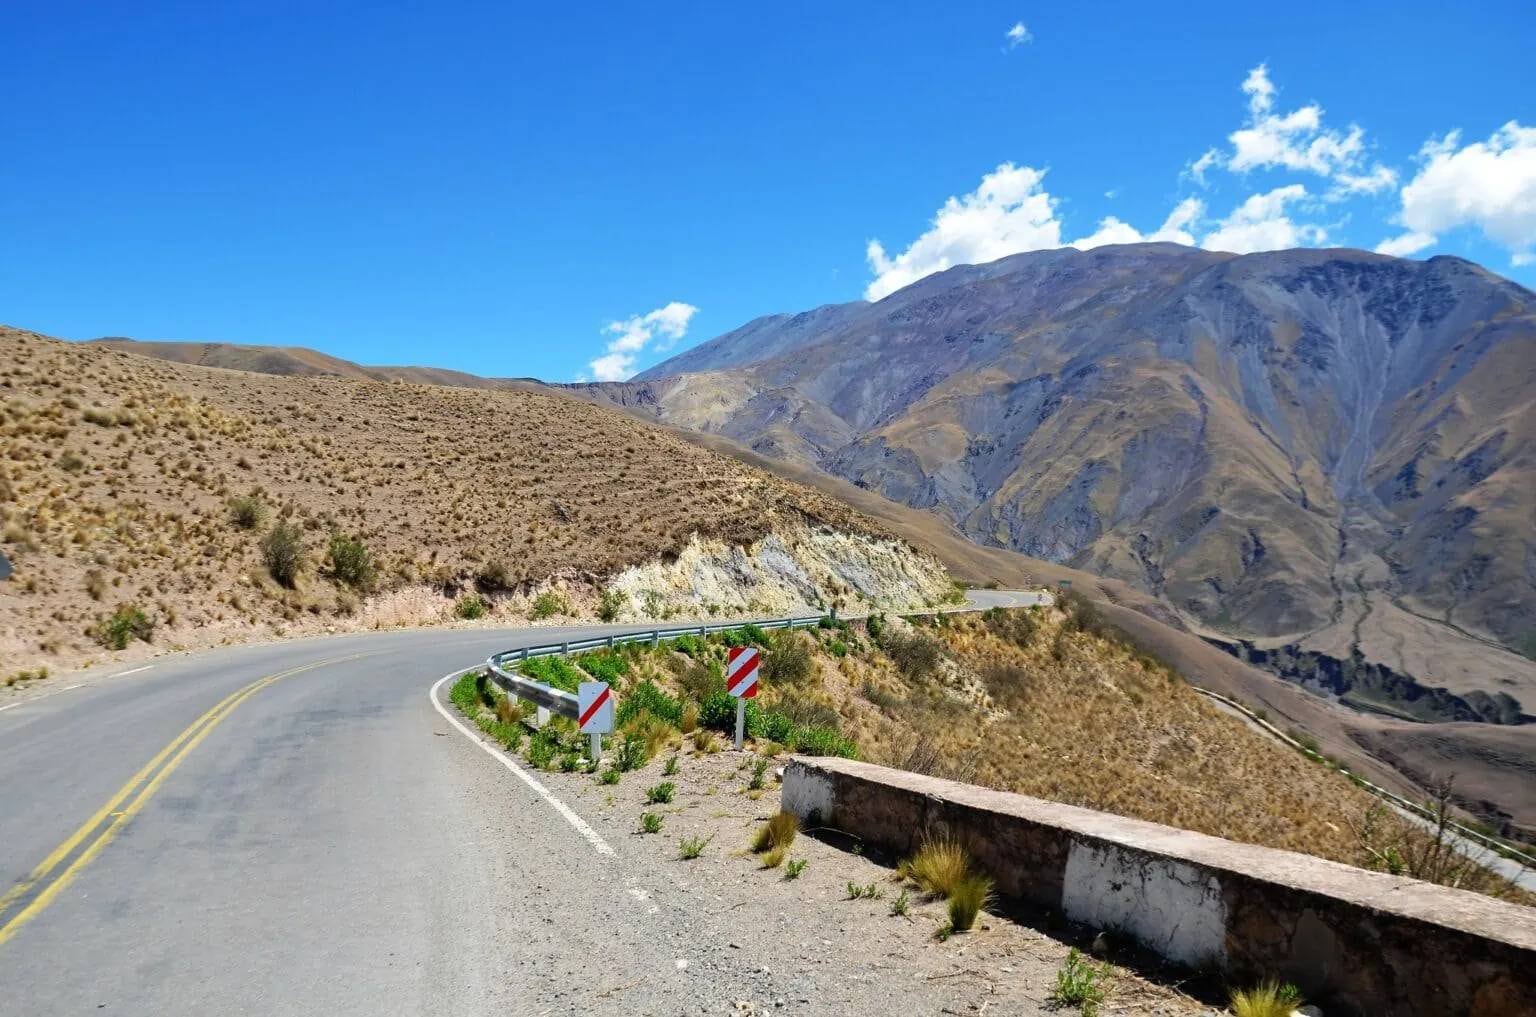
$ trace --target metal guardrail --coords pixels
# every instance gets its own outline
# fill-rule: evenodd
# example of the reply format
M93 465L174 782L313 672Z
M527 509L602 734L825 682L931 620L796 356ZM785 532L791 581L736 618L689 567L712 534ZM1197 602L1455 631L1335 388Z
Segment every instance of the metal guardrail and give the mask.
M1509 844L1446 818L1445 825L1459 837L1473 842L1532 871L1536 871L1536 859ZM1207 689L1191 685L1192 690L1239 711L1248 719L1285 744L1311 757L1321 757L1317 752L1292 737L1239 701ZM1339 765L1338 771L1368 792L1399 808L1410 812L1430 822L1438 822L1439 818L1431 809L1396 794Z
M825 615L760 620L750 620L661 628L532 646L493 654L486 665L494 682L509 694L528 701L541 709L575 720L578 716L577 696L532 680L518 673L517 665L532 658L548 656L563 656L597 649L612 648L626 643L647 642L656 647L662 640L691 635L702 636L752 626L762 629L811 627L820 623Z

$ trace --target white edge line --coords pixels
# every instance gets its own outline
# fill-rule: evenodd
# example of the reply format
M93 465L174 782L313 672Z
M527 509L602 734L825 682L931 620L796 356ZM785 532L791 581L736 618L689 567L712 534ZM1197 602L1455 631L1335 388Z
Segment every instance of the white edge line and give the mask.
M117 673L110 677L116 678L123 677L149 670L154 665L145 665L140 667Z
M77 683L62 688L58 691L63 692L70 691L84 687L84 683Z
M2 707L0 707L0 712L15 708L19 706L24 705L23 703L13 703Z
M582 835L598 854L610 857L616 856L614 849L573 810L502 752L489 745L444 707L438 697L438 692L443 684L467 672L462 670L449 673L437 681L429 691L429 696L436 711L475 744L500 762L549 804Z

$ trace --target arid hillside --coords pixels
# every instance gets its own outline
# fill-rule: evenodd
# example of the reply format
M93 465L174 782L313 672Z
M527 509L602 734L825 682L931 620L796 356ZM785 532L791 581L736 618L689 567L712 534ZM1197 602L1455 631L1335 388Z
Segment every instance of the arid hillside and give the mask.
M15 574L0 586L0 677L10 679L105 656L266 636L482 617L506 620L570 615L630 617L681 610L749 611L755 604L716 584L714 602L688 603L689 587L666 574L667 562L767 549L794 561L803 574L798 587L784 590L759 581L749 596L859 601L859 578L874 567L891 573L886 590L916 606L941 600L952 589L942 567L837 500L683 441L665 430L583 401L528 388L491 391L326 377L273 377L190 366L0 329L0 540ZM602 599L608 585L641 568L660 589Z

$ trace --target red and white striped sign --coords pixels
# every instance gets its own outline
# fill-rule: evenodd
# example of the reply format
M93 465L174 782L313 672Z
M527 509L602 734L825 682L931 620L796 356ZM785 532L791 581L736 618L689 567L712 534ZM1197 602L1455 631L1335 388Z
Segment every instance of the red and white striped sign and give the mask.
M740 698L753 698L757 695L760 660L759 650L752 647L732 647L729 651L726 673L726 682L728 691L732 696Z
M578 690L578 718L579 730L583 733L607 733L613 731L614 717L613 701L609 685L604 682L590 681L580 683Z

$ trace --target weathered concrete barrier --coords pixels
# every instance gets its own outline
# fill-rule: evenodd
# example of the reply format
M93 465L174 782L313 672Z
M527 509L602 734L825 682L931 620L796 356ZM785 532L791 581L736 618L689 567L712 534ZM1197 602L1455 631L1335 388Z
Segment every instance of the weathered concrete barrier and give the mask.
M785 768L782 803L808 826L830 826L902 856L913 853L929 837L950 836L962 842L1004 895L1088 925L1118 932L1181 964L1220 971L1231 984L1246 986L1270 977L1292 981L1328 1012L1374 1017L1528 1017L1536 1013L1536 909L1301 855L840 758L796 758Z

